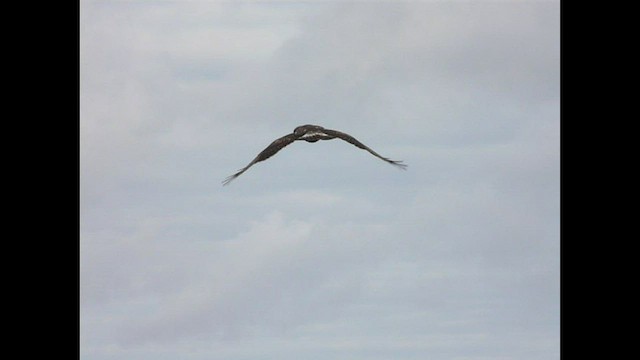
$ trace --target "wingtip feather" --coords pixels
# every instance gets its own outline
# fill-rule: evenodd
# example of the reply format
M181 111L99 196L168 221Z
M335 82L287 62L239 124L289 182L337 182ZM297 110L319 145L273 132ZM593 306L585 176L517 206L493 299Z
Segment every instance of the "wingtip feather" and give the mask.
M403 170L407 170L408 165L404 164L403 161L398 161L392 160L385 158L385 162L386 161L391 164Z
M222 185L225 186L227 185L241 174L243 172L239 172L237 173L236 173L227 177L222 181Z

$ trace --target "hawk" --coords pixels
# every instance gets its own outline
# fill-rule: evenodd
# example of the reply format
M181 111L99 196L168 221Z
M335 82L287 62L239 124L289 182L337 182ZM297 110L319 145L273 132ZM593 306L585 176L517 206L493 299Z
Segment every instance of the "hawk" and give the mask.
M316 125L303 125L295 128L293 132L275 140L261 152L246 166L224 180L222 185L226 185L246 171L253 165L259 162L267 159L274 155L283 148L297 140L303 140L312 143L322 140L330 140L338 138L354 145L359 148L367 151L373 155L401 169L405 170L407 166L400 161L395 161L382 156L377 153L350 135L336 130L327 129Z

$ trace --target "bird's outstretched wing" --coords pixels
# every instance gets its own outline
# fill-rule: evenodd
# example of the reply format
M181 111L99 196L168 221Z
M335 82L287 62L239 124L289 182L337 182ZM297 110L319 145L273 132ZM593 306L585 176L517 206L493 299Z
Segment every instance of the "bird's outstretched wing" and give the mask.
M406 170L407 165L402 163L402 161L396 161L382 156L350 135L339 131L328 129L324 129L324 133L328 135L334 136L354 145L361 149L363 149L367 151L373 155L391 164L400 168L401 169Z
M243 168L239 170L234 174L227 177L222 183L226 185L239 176L249 168L256 163L267 159L274 155L283 148L299 138L300 136L292 133L284 136L275 140L266 148L255 157L248 165Z

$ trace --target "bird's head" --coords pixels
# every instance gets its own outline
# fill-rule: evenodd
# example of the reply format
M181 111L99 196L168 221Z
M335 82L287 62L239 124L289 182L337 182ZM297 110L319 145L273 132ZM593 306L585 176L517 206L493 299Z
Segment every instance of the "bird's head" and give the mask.
M305 125L299 126L294 129L294 134L298 136L301 136L312 130L323 130L323 128L319 126L306 124L308 125Z

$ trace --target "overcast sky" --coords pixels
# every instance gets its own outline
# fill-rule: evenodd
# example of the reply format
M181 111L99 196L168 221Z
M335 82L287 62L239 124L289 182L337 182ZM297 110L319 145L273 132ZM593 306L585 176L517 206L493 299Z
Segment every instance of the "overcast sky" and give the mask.
M80 2L80 149L81 153L80 302L80 353L82 360L301 359L317 360L404 359L559 359L559 1L430 1L416 2L270 1L226 2L198 1L84 1ZM293 143L270 159L255 165L225 188L220 181L248 163L272 141L305 123L346 131L382 155L409 164L404 172L341 140Z

